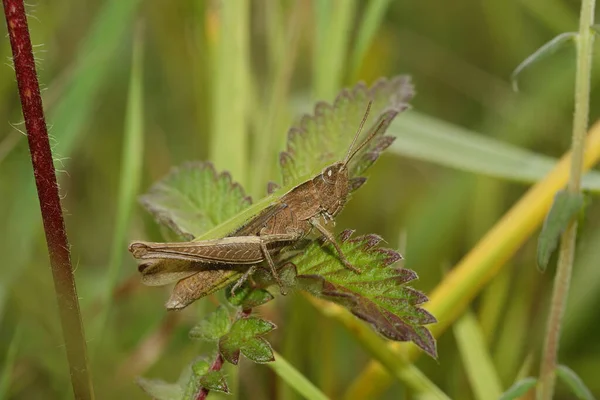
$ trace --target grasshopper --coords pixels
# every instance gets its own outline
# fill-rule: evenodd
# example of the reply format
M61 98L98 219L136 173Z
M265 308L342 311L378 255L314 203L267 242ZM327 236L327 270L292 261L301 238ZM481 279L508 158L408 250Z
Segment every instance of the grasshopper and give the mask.
M319 174L291 189L275 202L234 232L225 238L210 240L172 243L158 243L137 241L130 244L129 250L135 258L143 260L169 259L190 261L202 264L246 265L250 266L232 288L233 293L255 271L258 264L266 261L272 275L280 287L281 293L286 294L270 252L293 244L305 237L315 230L327 241L333 245L343 266L357 273L362 273L348 261L332 233L324 226L330 221L334 223L334 219L346 204L350 190L348 166L353 157L383 129L387 128L385 118L380 121L361 144L354 148L368 117L372 102L369 101L365 113L344 159L325 167ZM140 265L141 273L146 265Z

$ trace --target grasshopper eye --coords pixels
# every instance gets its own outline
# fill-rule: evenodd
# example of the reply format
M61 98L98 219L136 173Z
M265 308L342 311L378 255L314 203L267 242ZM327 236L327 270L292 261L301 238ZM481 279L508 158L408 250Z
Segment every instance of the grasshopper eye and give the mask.
M325 183L330 184L334 184L336 180L337 170L332 167L328 167L322 172L321 176Z

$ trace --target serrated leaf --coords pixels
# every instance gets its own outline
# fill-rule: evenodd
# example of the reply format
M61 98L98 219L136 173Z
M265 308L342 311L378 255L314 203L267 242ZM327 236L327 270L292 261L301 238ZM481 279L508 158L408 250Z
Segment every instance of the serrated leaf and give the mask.
M513 400L518 398L524 395L536 385L538 379L531 377L527 377L516 382L506 391L502 395L499 400Z
M229 333L219 339L219 350L226 360L233 364L237 364L239 360L239 356L240 352L250 359L256 362L267 362L273 359L273 353L270 346L261 336L275 329L275 325L268 321L255 317L250 317L237 320L233 325ZM256 343L261 341L264 343Z
M580 212L584 204L584 197L582 193L572 193L565 191L559 191L555 196L550 210L546 217L538 240L537 253L537 261L538 267L542 272L545 271L551 256L558 244L561 235L566 229L571 220Z
M244 285L232 295L230 290L225 291L226 298L232 305L241 307L244 309L250 309L261 305L270 301L275 298L271 293L264 289L254 289L248 285Z
M202 359L192 364L193 377L191 377L195 382L191 384L194 391L197 392L199 386L212 391L217 391L225 393L229 393L229 391L224 374L220 371L210 371L210 365L206 360Z
M150 396L154 399L159 400L180 400L184 393L182 388L179 384L171 383L166 382L162 380L158 380L142 378L141 377L136 379L136 383Z
M268 341L261 337L248 340L240 349L243 355L252 361L256 363L265 363L274 361L273 349Z
M525 69L536 63L537 63L564 47L565 44L571 43L575 43L578 34L575 32L567 32L558 35L548 42L543 45L533 53L526 58L514 71L511 75L511 79L514 91L518 91L517 76Z
M195 339L199 339L207 341L215 341L229 332L231 326L231 322L228 310L225 306L219 306L216 311L211 313L207 316L194 327L193 327L189 333L190 338Z
M211 391L216 391L224 393L229 393L229 389L224 375L221 371L210 371L200 377L199 380L201 386Z
M376 137L355 156L349 167L351 178L359 175L378 158L380 152L392 143L393 137L383 136L387 128L396 115L408 107L408 102L413 96L413 87L408 76L399 76L389 80L384 78L379 80L369 88L363 83L357 84L354 88L342 90L335 100L333 105L323 102L317 104L313 115L306 115L289 130L287 150L280 155L280 163L284 185L299 183L308 176L313 175L321 171L323 167L343 159L366 111L368 103L372 100L371 110L358 143L382 122L382 126Z
M250 206L252 200L245 195L243 188L238 184L233 182L230 175L226 172L217 174L212 164L208 163L195 162L186 164L174 169L164 178L152 186L148 192L140 198L140 202L156 219L160 223L186 239L190 240L223 222Z
M375 235L367 235L351 239L352 231L345 231L340 235L338 242L345 256L352 265L361 270L362 274L357 274L344 266L332 246L327 244L322 247L318 241L311 242L302 253L297 255L289 260L297 267L297 279L301 288L305 289L318 296L345 306L358 317L372 324L377 331L389 339L400 341L412 341L432 357L437 357L435 339L423 325L433 323L437 320L419 305L427 301L427 296L405 285L418 277L413 271L392 265L402 258L397 252L377 246L382 239Z
M556 370L557 375L559 379L569 387L571 391L578 399L583 400L595 400L595 398L590 390L583 381L573 370L568 367L564 365L559 365Z

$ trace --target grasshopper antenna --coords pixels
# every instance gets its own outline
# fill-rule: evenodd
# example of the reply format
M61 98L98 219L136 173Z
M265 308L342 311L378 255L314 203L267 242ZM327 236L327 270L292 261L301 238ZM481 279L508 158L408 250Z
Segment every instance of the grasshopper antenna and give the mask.
M370 100L367 106L365 113L357 131L349 148L345 158L344 157L343 165L346 166L347 164L357 151L364 146L364 143L357 148L353 153L352 150L357 140L361 133L365 123L368 118L372 104L373 100Z
M372 99L368 104L365 114L362 120L358 130L356 134L345 158L344 157L343 166L346 167L349 161L370 141L379 131L382 126L385 122L383 119L379 124L369 135L357 148L353 150L353 147L360 134L367 119L372 105Z

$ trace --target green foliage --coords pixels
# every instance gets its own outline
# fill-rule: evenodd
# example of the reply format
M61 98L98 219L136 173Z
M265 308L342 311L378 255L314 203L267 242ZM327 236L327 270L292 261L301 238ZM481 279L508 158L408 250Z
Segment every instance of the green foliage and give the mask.
M200 386L206 389L226 393L230 393L223 373L219 371L210 370L210 364L205 360L201 359L192 364L193 378L190 382L198 382Z
M227 308L222 305L217 308L217 310L207 316L188 333L191 339L199 339L207 341L217 341L229 331L231 327L231 322Z
M223 372L211 370L210 364L207 360L200 358L187 365L182 372L177 382L171 383L156 379L137 378L136 382L144 391L154 399L159 400L195 400L199 391L203 388L214 391L229 393L229 391Z
M371 109L361 138L365 137L373 130L379 127L378 135L354 157L349 168L351 178L357 178L378 158L379 154L393 142L393 137L383 135L398 113L406 109L413 95L413 87L408 76L399 76L389 80L384 78L380 79L369 88L361 82L351 89L344 89L336 98L333 105L323 102L316 104L313 116L305 115L298 124L292 127L288 134L287 150L280 155L280 162L284 185L301 183L308 176L317 174L326 166L343 159L348 151L352 139L358 128L367 108L368 102L372 101ZM360 137L356 144L361 142Z
M249 317L236 320L230 331L219 340L219 350L225 359L234 365L238 364L240 352L249 359L257 363L264 363L274 360L273 351L270 345L262 336L276 328L275 325L268 321L255 317Z
M516 382L505 392L504 392L500 398L500 400L512 400L517 399L524 395L536 385L538 379L531 377L527 377Z
M147 194L143 195L140 200L143 205L156 219L160 223L168 227L181 236L189 240L207 231L248 207L251 203L251 199L245 195L242 187L233 182L228 172L217 174L211 163L187 163L178 168L174 168L170 174L152 186Z
M352 231L345 231L339 237L338 243L350 263L362 271L359 275L344 266L331 245L322 246L318 241L311 242L304 250L289 261L296 266L298 286L310 292L314 295L347 307L352 313L371 324L379 333L392 340L413 342L432 357L437 358L435 339L423 325L434 323L437 319L419 306L428 300L424 294L404 285L418 277L413 271L392 265L402 258L400 254L390 249L382 248L378 246L382 239L375 235L367 235L351 239Z
M440 120L419 112L412 110L396 120L387 131L397 138L387 151L396 155L401 156L483 176L487 176L527 184L533 184L543 179L557 164L557 159L505 142L501 142L493 137L482 135L465 128ZM590 171L582 177L582 187L595 193L600 192L600 172Z
M522 71L541 61L565 46L567 44L572 44L577 40L578 34L575 32L566 32L558 35L548 42L546 43L529 56L522 62L518 66L511 75L511 79L513 83L513 90L518 91L517 77L522 73Z
M232 305L241 307L243 309L249 309L257 307L270 301L275 297L265 289L253 289L248 285L244 285L232 294L230 290L226 290L225 293L227 299Z
M572 369L565 365L559 365L557 368L556 373L558 377L562 382L568 386L570 390L578 399L583 400L595 400L594 396L590 390L585 384L581 378Z
M582 193L572 193L565 191L561 191L556 194L551 208L545 219L538 241L537 255L538 267L542 272L545 271L551 256L558 244L561 235L576 215L581 211L584 204L584 197Z

